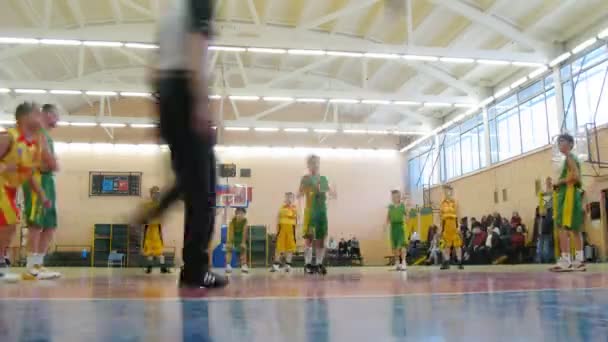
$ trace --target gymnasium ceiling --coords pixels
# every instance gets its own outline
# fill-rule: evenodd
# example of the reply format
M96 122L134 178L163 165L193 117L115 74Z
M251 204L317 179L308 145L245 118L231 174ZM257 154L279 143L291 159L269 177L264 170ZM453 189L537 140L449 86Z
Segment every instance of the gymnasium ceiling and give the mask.
M254 49L247 51L213 51L210 56L212 94L223 95L222 100L214 100L214 108L230 126L265 127L355 128L410 131L426 131L441 124L446 118L463 112L494 92L498 86L533 71L559 55L589 30L608 23L608 1L599 0L217 0L215 45ZM126 47L0 43L0 87L12 90L0 95L0 111L10 114L17 103L26 99L57 103L66 118L105 121L146 122L153 115L147 100L110 96L89 95L17 94L13 89L148 92L146 70L153 62L157 50ZM129 43L154 43L157 21L169 0L0 0L0 37L102 41ZM228 95L249 95L275 97L372 100L367 103L313 103L229 100ZM319 50L367 54L362 57L349 54L299 55L297 50ZM281 54L256 52L255 47L292 50ZM401 55L444 58L436 61L407 59ZM406 101L386 106L386 101ZM451 106L436 106L444 102Z

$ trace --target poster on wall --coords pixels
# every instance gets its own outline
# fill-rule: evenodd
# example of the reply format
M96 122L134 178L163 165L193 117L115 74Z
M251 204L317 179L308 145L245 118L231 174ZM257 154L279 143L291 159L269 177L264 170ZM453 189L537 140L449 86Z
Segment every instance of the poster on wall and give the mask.
M142 172L89 172L89 196L141 196L141 182Z

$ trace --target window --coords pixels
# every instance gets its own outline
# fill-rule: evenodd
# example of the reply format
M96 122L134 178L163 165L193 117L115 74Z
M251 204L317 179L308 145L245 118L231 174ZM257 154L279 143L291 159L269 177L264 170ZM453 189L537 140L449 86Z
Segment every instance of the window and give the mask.
M460 126L456 126L447 132L444 138L443 157L444 165L442 179L445 181L462 175L461 160Z
M563 84L563 91L564 113L564 124L566 130L571 132L575 130L576 124L576 118L573 92L572 81L568 81ZM562 127L560 127L560 132L562 131Z
M548 144L548 134L547 113L545 103L545 98L544 94L542 94L524 103L520 107L520 116L521 130L522 150L524 153Z
M517 108L515 108L501 115L496 118L496 127L498 138L498 157L499 161L508 159L522 153L521 145L519 116Z
M555 92L555 89L551 89L546 93L547 117L549 133L550 138L552 138L558 135L560 131L560 120L558 114ZM551 140L548 142L551 143Z
M604 113L608 112L608 82L606 79L608 68L608 61L579 74L574 93L576 113L576 119L579 129L583 129L587 123L594 123L597 125L608 123L608 114L598 115L598 113ZM603 87L603 94L601 93Z

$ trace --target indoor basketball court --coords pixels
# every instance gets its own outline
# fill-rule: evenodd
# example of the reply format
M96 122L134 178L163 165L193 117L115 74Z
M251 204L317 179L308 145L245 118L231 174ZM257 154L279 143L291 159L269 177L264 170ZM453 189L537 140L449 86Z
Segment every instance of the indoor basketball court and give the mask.
M0 0L0 341L532 341L603 341L608 334L608 155L608 2L599 0L558 1L520 0Z

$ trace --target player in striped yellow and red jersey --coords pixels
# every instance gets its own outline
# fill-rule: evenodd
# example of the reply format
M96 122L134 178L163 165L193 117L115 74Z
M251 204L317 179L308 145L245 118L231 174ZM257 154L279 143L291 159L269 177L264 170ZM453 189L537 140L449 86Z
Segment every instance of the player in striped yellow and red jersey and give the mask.
M52 167L57 163L49 154L45 142L40 139L41 115L39 106L34 103L25 102L18 106L15 113L17 126L0 135L0 251L4 251L12 239L19 221L19 211L16 204L17 190L28 181L46 207L50 204L39 184L33 177L34 171L41 166L42 162ZM0 260L0 279L7 281L17 281L20 277L6 272L6 267Z

